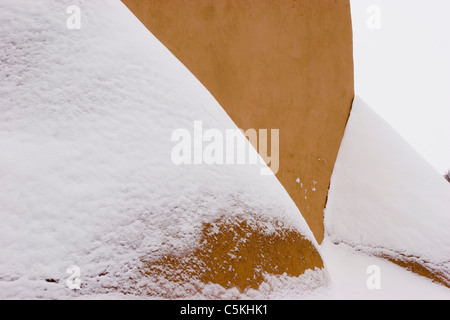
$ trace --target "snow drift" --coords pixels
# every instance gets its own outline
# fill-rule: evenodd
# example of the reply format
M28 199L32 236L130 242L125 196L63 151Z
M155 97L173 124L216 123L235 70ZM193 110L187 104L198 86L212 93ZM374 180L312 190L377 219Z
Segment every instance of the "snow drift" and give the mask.
M334 244L345 243L363 252L382 257L435 281L450 287L450 187L440 175L381 118L372 111L358 96L355 101L333 173L325 217L327 236Z
M251 165L219 166L175 166L171 160L171 133L178 128L192 129L194 121L202 121L205 127L224 130L237 127L208 92L168 50L147 31L119 0L39 1L8 0L0 2L0 151L0 298L51 298L141 296L164 297L228 298L247 297L261 298L309 296L315 292L326 290L328 278L312 234L298 210L275 177L260 175L260 167ZM77 4L81 10L81 30L68 30L66 7ZM80 268L81 290L70 290L66 285L69 275L65 272L71 264ZM232 242L235 235L241 235L242 243ZM287 249L288 256L278 250L281 245Z

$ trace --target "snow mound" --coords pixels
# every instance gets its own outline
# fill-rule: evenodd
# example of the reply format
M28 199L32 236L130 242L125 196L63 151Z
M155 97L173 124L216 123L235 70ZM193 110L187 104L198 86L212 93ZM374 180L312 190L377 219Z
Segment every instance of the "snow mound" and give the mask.
M388 259L400 265L448 286L450 281L450 185L408 144L381 118L372 111L360 98L356 97L335 167L332 178L325 218L327 237L335 244L344 243L364 252Z
M198 81L128 10L119 0L76 0L64 1L42 0L8 0L0 2L0 151L0 289L0 298L65 298L127 294L134 295L147 294L152 284L146 274L146 264L162 260L169 255L180 256L198 247L205 225L212 225L224 217L249 217L250 228L270 237L294 231L316 251L318 247L310 230L295 205L275 177L260 175L260 165L174 165L171 160L171 134L178 128L192 129L195 121L202 121L205 128L236 129L235 125L209 93ZM65 26L69 15L65 10L73 4L81 8L81 29L71 30ZM81 290L71 290L65 285L70 275L66 271L71 264L79 267L81 283ZM199 291L185 290L180 296L196 295L213 296L214 283L205 285L210 289ZM293 275L262 275L266 279L279 276L286 289L289 279L297 283L303 278ZM256 296L255 290L270 297L271 280L247 293L240 293ZM159 279L173 293L181 288L174 279ZM325 273L319 269L315 288L326 285ZM304 288L310 288L308 284L315 271L309 271ZM300 293L307 296L307 289Z

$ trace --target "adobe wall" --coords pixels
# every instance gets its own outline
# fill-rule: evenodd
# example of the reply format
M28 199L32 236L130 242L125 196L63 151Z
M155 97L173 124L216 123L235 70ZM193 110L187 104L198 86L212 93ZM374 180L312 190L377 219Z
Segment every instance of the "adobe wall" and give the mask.
M349 0L136 0L122 0L145 25L207 88L241 129L280 129L280 165L277 176L299 208L320 243L324 237L323 215L330 179L354 96L352 30Z

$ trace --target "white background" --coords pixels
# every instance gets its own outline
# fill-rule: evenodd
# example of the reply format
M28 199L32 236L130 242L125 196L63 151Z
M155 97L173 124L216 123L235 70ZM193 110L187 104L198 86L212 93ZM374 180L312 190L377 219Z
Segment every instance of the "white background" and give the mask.
M360 96L381 116L390 124L441 174L450 169L450 43L450 0L351 0L354 34L355 82L356 94ZM380 29L368 29L367 22L373 13L367 11L373 4L380 9Z

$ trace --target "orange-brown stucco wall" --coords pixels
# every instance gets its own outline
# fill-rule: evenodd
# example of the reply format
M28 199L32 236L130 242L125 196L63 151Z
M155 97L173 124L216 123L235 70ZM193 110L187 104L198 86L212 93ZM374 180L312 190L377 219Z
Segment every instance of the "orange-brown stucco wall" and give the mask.
M352 28L349 0L122 0L128 7L145 25L206 87L241 129L280 129L280 161L277 176L300 210L319 242L324 238L323 212L326 202L331 175L354 97Z

